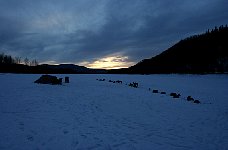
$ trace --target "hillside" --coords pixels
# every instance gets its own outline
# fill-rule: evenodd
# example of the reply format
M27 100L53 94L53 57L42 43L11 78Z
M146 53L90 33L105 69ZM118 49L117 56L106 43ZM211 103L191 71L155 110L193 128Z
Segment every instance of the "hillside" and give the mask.
M145 74L156 73L223 73L228 72L228 28L226 25L225 27L221 26L221 27L213 29L214 30L209 30L205 33L200 35L195 35L180 41L176 44L160 54L150 59L145 59L133 66L125 70L120 71L122 72L129 73L141 73Z

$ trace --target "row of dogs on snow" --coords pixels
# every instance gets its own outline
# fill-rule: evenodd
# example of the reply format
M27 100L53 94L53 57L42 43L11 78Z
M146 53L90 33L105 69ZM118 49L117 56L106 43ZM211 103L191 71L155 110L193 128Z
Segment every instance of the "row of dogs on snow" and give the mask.
M189 96L185 99L188 101L192 101L194 103L198 104L201 102L198 100L196 100L190 96ZM181 94L172 92L172 93L169 94L170 96L176 99L180 98L181 96ZM166 94L166 92L162 91L163 92L159 92L158 90L152 90L153 94L154 93ZM149 90L150 91L151 91L150 87Z
M187 96L186 100L192 102L196 104L200 104L201 103L200 101L195 99L191 96ZM153 91L150 87L149 90L150 91L152 91L152 93L159 94L159 93L163 95L167 95L167 93L163 91L159 92L159 90L153 89ZM168 95L172 97L175 99L177 99L181 97L181 94L173 92ZM125 85L128 85L129 87L138 88L139 84L137 82L133 82ZM108 80L108 82L121 84L124 82L120 80L114 80L116 81L112 80ZM106 79L97 79L95 80L102 81L106 81Z
M131 87L138 88L138 83L136 82L131 82L133 83L125 84ZM120 80L113 81L115 80L108 80L108 82L115 83L123 84L122 83L124 82ZM102 81L106 81L106 79L97 79L95 80Z

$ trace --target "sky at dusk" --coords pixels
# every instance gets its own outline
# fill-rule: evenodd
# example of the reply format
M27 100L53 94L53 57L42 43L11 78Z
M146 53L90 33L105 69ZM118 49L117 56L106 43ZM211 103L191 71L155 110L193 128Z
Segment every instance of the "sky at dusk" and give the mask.
M167 0L163 1L159 0L0 0L0 53L4 53L14 57L19 56L23 58L36 59L41 63L59 64L60 63L71 63L86 66L92 68L118 68L131 66L145 58L150 58L162 52L180 40L185 38L191 35L203 33L208 29L211 29L217 26L228 24L228 0L190 0L186 1L180 0Z

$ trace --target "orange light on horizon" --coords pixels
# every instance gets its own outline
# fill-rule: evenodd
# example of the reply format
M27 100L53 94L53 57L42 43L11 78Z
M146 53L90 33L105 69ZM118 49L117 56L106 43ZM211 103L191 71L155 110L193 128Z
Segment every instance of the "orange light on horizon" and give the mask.
M95 61L90 63L88 62L82 62L81 64L89 68L98 69L114 69L127 68L133 65L134 63L135 62L131 62L127 61L129 60L128 56L106 56L108 57L101 58Z

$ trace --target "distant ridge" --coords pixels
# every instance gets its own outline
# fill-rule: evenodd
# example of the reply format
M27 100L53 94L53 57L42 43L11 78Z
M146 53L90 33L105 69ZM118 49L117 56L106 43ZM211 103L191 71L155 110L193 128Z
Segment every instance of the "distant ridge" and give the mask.
M72 64L67 64L53 65L45 64L34 66L30 66L22 64L16 64L12 63L14 64L0 64L0 72L3 73L26 73L45 74L102 74L107 72L106 70L100 69L90 69L83 66L80 66Z
M66 64L52 65L44 64L40 66L45 67L48 69L50 69L57 72L66 73L73 73L73 74L77 73L84 74L82 73L87 74L98 74L98 73L102 74L107 72L106 70L102 69L91 69L86 67L73 64Z
M165 51L158 55L149 59L145 59L133 66L127 69L124 69L113 71L113 73L123 73L142 74L165 73L204 73L228 73L228 29L227 25L225 26L220 26L219 28L215 27L212 31L208 30L206 33L199 35L195 35L180 41Z

